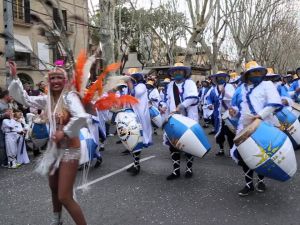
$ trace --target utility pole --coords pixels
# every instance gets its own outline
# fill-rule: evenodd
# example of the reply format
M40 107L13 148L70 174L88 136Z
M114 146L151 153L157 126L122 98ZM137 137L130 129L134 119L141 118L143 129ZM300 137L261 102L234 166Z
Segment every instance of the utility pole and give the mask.
M4 28L4 32L6 36L5 41L5 62L7 62L9 60L14 60L15 56L14 45L14 39L9 37L13 36L13 5L12 0L8 1L9 0L4 0L3 3ZM8 69L6 69L6 86L8 87L10 79L10 74Z

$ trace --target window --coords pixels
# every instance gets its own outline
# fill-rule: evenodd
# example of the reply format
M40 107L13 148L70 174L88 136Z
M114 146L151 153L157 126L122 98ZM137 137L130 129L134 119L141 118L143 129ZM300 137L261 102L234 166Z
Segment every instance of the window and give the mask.
M27 23L30 23L30 0L13 0L13 17L15 21L19 21Z
M24 52L15 52L15 61L17 65L17 66L22 67L26 67L31 66L31 57L30 53Z
M58 8L53 8L53 18L55 23L59 29L60 30L62 30L62 24L59 14ZM67 12L66 10L62 10L63 19L64 25L66 29L67 30L68 30L67 27ZM55 25L54 28L56 28Z

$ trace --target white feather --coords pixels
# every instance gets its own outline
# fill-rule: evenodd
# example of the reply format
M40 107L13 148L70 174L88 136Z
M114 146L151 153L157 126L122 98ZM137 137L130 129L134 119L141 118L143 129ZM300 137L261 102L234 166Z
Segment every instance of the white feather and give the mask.
M130 77L128 76L110 76L106 81L106 83L103 88L104 92L108 92L108 91L112 90L121 85L128 85L126 84L130 79Z
M80 90L80 96L84 96L84 94L88 81L90 77L90 71L91 67L95 61L96 59L95 55L93 55L89 57L86 62L83 69L83 76L81 85Z

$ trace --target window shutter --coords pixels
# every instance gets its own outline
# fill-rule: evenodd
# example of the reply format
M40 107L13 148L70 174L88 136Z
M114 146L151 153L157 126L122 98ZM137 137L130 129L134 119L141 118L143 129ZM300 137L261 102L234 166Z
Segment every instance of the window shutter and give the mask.
M66 10L62 10L63 18L66 31L67 29L68 31L67 22L67 11Z
M30 0L24 0L24 9L25 19L25 23L30 23Z

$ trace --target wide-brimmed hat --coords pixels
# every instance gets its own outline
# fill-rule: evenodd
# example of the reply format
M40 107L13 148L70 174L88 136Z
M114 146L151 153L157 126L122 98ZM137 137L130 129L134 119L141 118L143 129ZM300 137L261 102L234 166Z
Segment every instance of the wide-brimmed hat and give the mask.
M238 81L241 77L237 72L232 72L229 74L230 78L229 83L234 83Z
M174 66L168 69L168 74L172 76L174 72L178 70L185 71L186 76L189 76L191 73L191 67L186 66L185 67L183 63L175 63Z
M267 68L267 72L266 77L272 78L279 77L280 77L280 74L278 74L274 73L274 72L273 68Z
M137 83L143 82L144 83L145 82L144 77L142 73L134 73L130 75L131 79L133 80Z
M154 86L154 82L155 83L153 80L149 80L145 83L152 86Z
M216 77L229 77L229 74L227 72L223 71L218 71L217 73L213 74L210 76L211 78Z
M247 63L246 63L245 67L245 71L243 76L247 76L250 73L254 71L261 71L263 74L264 77L267 73L268 72L266 68L262 66L261 66L255 61L251 61Z

